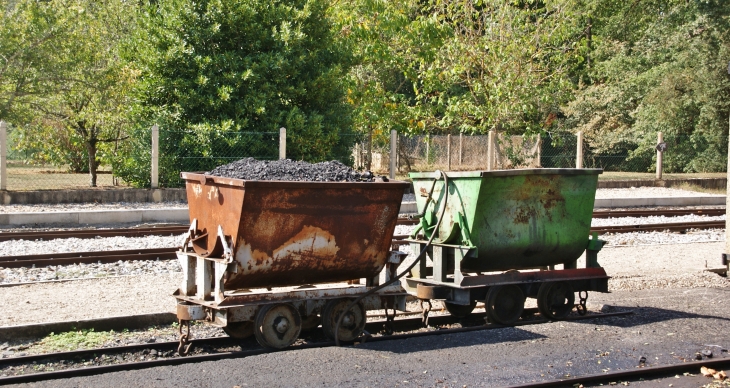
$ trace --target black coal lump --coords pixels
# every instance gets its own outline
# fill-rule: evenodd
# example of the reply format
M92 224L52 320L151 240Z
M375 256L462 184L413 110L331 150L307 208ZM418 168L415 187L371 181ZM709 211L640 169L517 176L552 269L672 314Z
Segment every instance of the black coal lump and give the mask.
M374 181L374 176L370 171L360 172L356 171L338 161L328 161L314 164L302 161L294 161L287 159L271 161L259 160L249 157L225 165L219 166L204 174L208 175L247 180L305 181L310 182L370 182Z

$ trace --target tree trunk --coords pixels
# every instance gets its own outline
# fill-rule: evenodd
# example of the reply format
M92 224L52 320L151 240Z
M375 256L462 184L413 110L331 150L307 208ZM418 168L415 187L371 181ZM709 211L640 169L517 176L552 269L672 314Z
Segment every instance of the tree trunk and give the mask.
M87 141L86 145L88 156L88 160L90 179L90 187L97 187L97 167L96 154L97 150L95 141Z

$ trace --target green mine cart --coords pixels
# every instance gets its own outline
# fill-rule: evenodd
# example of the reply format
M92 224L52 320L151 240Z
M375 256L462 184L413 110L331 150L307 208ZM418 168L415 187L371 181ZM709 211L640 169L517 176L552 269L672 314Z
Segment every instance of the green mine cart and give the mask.
M540 313L550 319L565 318L574 307L575 292L580 292L581 302L577 311L584 314L587 291L607 292L608 277L597 261L597 253L604 243L594 235L591 239L590 229L599 169L519 169L515 170L411 173L419 214L419 225L411 237L411 247L417 254L425 247L429 260L422 260L413 270L405 285L422 299L443 299L452 315L467 315L474 307L477 300L484 300L489 320L504 324L513 323L523 314L525 297L537 298ZM584 268L578 268L578 260L585 250L586 258Z

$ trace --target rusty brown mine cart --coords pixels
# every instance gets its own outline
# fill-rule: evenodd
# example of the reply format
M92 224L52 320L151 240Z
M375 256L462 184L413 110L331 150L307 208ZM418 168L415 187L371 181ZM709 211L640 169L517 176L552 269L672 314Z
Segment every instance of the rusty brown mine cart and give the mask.
M191 226L178 256L183 272L183 284L174 294L177 300L177 316L182 321L203 320L222 328L232 337L243 338L253 335L263 347L282 348L291 345L303 330L314 328L321 324L326 334L333 338L336 321L351 300L392 277L405 254L389 251L402 197L409 184L402 182L305 182L240 180L194 173L182 173L186 186ZM350 341L360 335L364 327L368 310L389 308L404 311L407 292L397 283L366 297L343 317L338 336L339 340ZM366 279L363 284L352 284L354 279Z

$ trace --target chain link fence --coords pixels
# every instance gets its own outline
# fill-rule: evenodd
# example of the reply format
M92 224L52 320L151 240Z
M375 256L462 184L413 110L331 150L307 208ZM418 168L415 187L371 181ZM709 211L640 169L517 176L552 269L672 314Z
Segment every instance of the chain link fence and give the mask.
M209 171L220 165L227 164L246 157L253 157L260 160L274 160L279 158L279 132L251 132L217 131L209 133L204 133L189 131L159 129L160 144L160 154L159 159L160 183L161 187L179 187L184 186L184 182L180 179L180 172L200 172Z
M437 169L451 171L521 168L575 168L578 152L578 137L571 133L550 133L539 136L506 136L502 134L494 134L493 152L490 156L488 135L464 135L398 136L397 151L397 171L402 174L412 171L432 171ZM668 174L726 173L728 136L711 137L696 135L665 136L667 149L663 154L663 173ZM615 144L605 149L592 146L590 142L583 140L582 168L600 168L607 172L622 172L644 174L657 172L657 153L654 144L649 141L647 145L629 142ZM383 140L370 142L365 138L362 143L357 144L353 152L356 167L370 169L379 173L388 173L390 157L390 145Z
M435 170L456 171L519 168L575 168L579 141L574 133L551 133L532 137L493 135L491 152L489 135L462 135L398 136L396 154L397 173L404 174L413 171L431 171ZM268 160L278 159L279 153L279 132L253 132L217 131L204 133L159 128L159 182L161 187L180 187L184 184L179 177L180 171L208 171L218 166L246 157ZM82 189L89 187L89 172L77 171L70 165L53 165L43 161L39 150L19 147L20 133L9 126L7 130L6 154L7 158L7 190ZM728 136L694 135L665 135L666 150L663 154L663 171L665 177L673 177L677 174L726 173ZM657 156L654 139L641 143L628 141L601 148L593 145L591 141L584 141L582 161L584 168L601 168L605 171L640 175L646 179L656 172ZM341 144L356 144L350 149L337 150L339 160L358 169L369 169L381 174L388 174L390 161L390 139L371 140L366 134L345 134L348 138ZM97 180L97 187L126 187L124 182L114 176L109 166L101 165ZM151 149L140 154L144 157L137 164L140 175L150 176Z
M20 132L9 125L6 131L6 171L7 181L5 186L8 191L63 189L88 189L90 185L90 176L88 172L88 164L83 157L79 164L74 165L68 164L52 164L46 161L49 155L43 155L42 151L38 149L18 147ZM120 183L112 174L111 167L102 165L97 171L97 187L113 187Z

